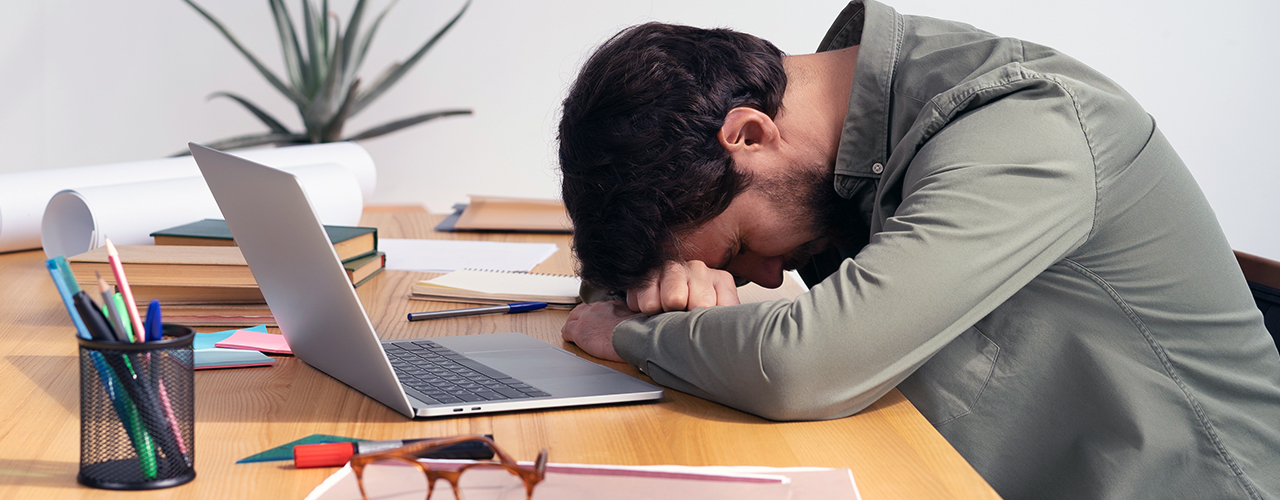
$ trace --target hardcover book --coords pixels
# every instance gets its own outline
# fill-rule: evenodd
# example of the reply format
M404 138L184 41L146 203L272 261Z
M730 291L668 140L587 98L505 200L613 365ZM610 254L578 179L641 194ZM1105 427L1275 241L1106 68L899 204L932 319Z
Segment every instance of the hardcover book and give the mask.
M199 221L150 233L157 245L212 246L236 246L231 232L224 219L205 219ZM340 260L345 261L365 256L375 251L377 247L377 229L370 227L325 225L325 229L338 254Z

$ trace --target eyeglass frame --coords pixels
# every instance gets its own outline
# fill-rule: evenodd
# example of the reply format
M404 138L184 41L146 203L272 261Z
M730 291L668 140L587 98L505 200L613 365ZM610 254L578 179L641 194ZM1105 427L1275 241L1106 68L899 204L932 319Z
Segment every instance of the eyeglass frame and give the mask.
M546 448L540 451L532 467L528 468L520 465L485 435L465 435L455 437L434 439L415 442L397 448L353 455L350 459L350 464L356 476L358 487L364 500L369 500L363 485L363 475L364 467L371 463L382 460L394 459L414 464L427 478L428 482L425 500L430 500L433 494L436 481L442 477L449 483L456 499L461 499L458 481L462 474L472 467L481 466L490 467L499 466L519 477L525 486L527 500L531 500L534 488L539 483L545 479L547 455ZM468 441L476 441L483 442L492 449L499 461L479 460L462 466L455 470L436 470L420 461L421 455L437 449Z

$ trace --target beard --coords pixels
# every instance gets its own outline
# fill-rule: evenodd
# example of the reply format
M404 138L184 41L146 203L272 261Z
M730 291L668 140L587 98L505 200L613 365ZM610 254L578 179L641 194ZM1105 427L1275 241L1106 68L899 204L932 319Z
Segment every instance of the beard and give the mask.
M799 231L809 236L807 241L783 256L783 269L793 270L804 266L815 255L835 247L861 246L868 240L870 230L862 210L856 201L841 197L835 190L834 184L835 180L834 168L817 165L805 167L798 165L780 174L755 177L751 182L750 189L759 189L778 214L789 221Z

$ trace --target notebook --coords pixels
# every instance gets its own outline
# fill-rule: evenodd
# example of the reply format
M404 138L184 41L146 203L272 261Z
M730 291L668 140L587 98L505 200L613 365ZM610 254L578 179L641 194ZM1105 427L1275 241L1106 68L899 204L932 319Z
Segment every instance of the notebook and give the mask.
M483 196L471 195L469 204L454 205L455 212L435 227L437 231L449 231L563 233L572 233L572 225L562 202L558 200Z
M513 302L545 302L552 308L570 309L579 302L580 279L576 277L545 274L465 269L456 271L434 278L417 282L411 288L411 299L493 304L503 304Z
M192 143L190 149L295 357L408 417L431 417L570 406L657 400L664 394L661 388L581 358L569 352L518 332L402 340L380 341L298 179L291 174ZM440 389L458 381L468 394Z

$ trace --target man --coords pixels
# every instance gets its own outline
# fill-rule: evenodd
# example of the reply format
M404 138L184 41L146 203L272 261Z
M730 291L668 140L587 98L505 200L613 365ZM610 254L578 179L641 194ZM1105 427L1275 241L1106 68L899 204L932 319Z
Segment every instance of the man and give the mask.
M563 335L593 355L630 363L669 387L776 420L830 419L854 414L896 385L1000 494L1008 498L1280 498L1280 360L1220 228L1195 182L1150 117L1116 83L1050 48L986 33L958 23L900 15L884 4L853 1L833 24L817 54L785 57L768 42L736 32L651 24L630 28L603 45L587 62L565 101L559 136L564 199L575 226L574 243L584 281L621 299L580 305L570 316ZM738 305L734 281L778 287L787 268L798 268L812 290L790 301Z

